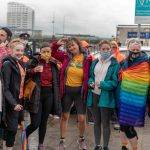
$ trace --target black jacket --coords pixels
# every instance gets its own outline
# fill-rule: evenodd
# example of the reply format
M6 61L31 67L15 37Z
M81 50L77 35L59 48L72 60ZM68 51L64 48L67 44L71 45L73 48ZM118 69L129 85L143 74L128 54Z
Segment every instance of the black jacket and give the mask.
M39 57L38 55L34 57L30 60L30 61L28 65L29 68L27 70L28 73L27 73L32 79L37 84L34 90L31 98L29 102L28 100L26 104L28 112L36 113L38 112L39 106L41 89L40 82L40 73L37 73L32 76L30 76L30 70L35 67L39 64ZM55 60L51 59L50 62L52 73L52 82L53 98L53 105L52 109L53 108L52 112L49 113L59 115L61 114L61 101L59 89L59 71L57 67L57 62Z
M4 94L4 89L3 80L2 73L0 70L0 76L1 84L2 88L1 86L2 90L2 96L1 94L2 105L2 113L0 117L0 126L2 126L2 123L5 122L6 113L5 108Z
M11 107L9 108L14 109L15 106L19 103L20 103L19 97L20 91L21 77L20 70L17 64L17 61L10 55L8 55L3 59L2 72L4 87L4 96L6 103ZM23 62L19 62L21 66L25 69L24 63Z
M19 100L20 89L21 79L21 75L20 70L17 64L17 61L10 55L8 55L3 59L2 64L3 64L1 69L3 82L3 91L4 95L3 104L3 109L2 114L4 123L8 124L6 125L12 128L10 129L12 130L16 130L17 123L18 117L18 112L14 111L14 107L18 104L22 104L22 100ZM23 62L19 62L21 66L25 69L24 63Z

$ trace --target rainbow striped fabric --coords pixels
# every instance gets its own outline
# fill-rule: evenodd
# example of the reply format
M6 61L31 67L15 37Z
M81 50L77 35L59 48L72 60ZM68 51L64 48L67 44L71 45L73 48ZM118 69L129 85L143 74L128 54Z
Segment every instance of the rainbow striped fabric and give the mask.
M143 62L136 65L130 67L124 70L122 70L122 78L120 96L120 108L119 120L120 124L125 125L135 126L140 127L144 126L145 115L146 105L147 94L148 90L150 75L149 65L148 62Z
M22 121L21 124L21 133L22 131L21 136L22 149L20 150L27 150L27 143L26 130L26 121Z

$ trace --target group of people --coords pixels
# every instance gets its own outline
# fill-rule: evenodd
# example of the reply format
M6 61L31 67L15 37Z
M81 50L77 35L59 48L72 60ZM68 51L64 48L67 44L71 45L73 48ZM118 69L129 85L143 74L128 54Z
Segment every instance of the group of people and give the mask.
M11 35L8 28L2 28L0 31L0 55L3 48L9 52L0 57L1 65L0 78L1 106L0 110L1 114L1 125L4 131L3 132L4 148L7 150L12 150L15 142L15 138L17 131L18 124L24 119L24 108L30 113L30 123L26 129L26 134L27 138L37 129L39 129L39 150L44 150L44 141L49 114L54 114L60 116L60 141L56 150L66 150L66 133L71 109L74 104L77 112L77 121L79 130L77 143L80 150L84 150L88 149L86 145L86 138L84 135L86 128L86 116L87 108L92 112L94 123L94 131L95 143L94 150L109 150L109 141L111 132L110 125L111 116L114 109L116 110L120 126L121 148L123 150L128 150L128 145L129 141L133 150L138 150L138 136L134 127L144 127L145 114L150 77L149 59L147 54L141 50L141 44L139 40L135 39L131 39L127 45L128 51L128 56L126 57L119 52L119 48L116 42L103 40L98 45L98 57L93 57L90 53L90 45L84 46L85 42L73 37L74 38L60 39L59 41L51 43L43 42L40 47L40 52L35 55L34 54L25 61L25 43L23 43L21 39L16 39L10 40ZM101 145L101 135L103 135L103 145ZM28 92L29 98L25 97L26 92ZM26 90L28 86L30 89ZM6 38L3 38L4 34ZM9 38L9 43L7 40Z

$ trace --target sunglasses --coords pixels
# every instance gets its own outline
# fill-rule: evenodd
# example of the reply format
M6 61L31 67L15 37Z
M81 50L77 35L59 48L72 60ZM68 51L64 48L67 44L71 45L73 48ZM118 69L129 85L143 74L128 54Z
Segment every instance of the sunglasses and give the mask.
M116 49L118 47L113 47L111 48Z

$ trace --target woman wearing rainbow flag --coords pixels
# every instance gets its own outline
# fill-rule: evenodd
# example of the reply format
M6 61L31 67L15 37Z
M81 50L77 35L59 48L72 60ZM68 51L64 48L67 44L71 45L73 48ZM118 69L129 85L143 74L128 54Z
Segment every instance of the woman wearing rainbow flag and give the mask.
M139 40L135 39L131 39L128 44L127 48L129 53L128 57L124 60L122 66L120 70L120 84L121 82L119 99L120 101L119 108L120 112L119 115L119 121L121 126L121 130L120 135L121 133L122 150L128 150L128 140L132 146L132 150L138 150L138 138L137 133L134 128L135 127L143 127L145 118L146 102L148 90L150 75L150 71L147 54L145 52L141 51L141 43Z

